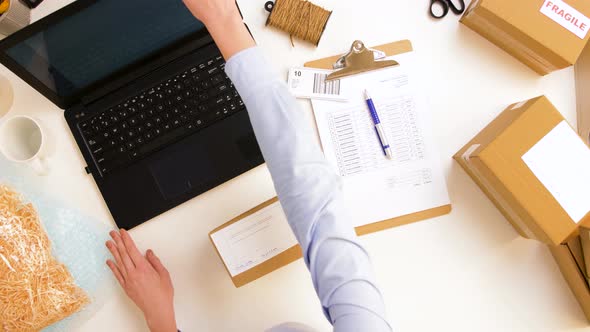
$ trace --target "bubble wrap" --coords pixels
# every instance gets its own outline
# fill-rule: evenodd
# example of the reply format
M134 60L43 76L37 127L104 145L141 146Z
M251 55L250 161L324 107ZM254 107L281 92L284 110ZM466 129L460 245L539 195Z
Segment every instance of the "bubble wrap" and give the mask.
M86 322L101 308L116 288L116 283L104 261L111 256L103 244L109 239L108 233L112 228L99 221L88 217L71 207L66 207L63 203L51 198L46 194L39 193L29 182L25 181L17 167L0 156L0 182L8 185L23 195L25 201L33 203L39 214L42 223L52 244L52 254L61 262L66 265L78 286L85 290L90 297L92 302L80 312L43 330L45 332L72 331Z

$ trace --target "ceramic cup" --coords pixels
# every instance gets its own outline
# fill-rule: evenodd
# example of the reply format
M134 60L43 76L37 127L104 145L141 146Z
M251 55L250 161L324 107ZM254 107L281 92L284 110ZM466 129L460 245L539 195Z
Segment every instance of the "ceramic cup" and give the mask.
M46 158L47 150L47 137L45 132L37 119L23 115L19 115L5 120L0 126L0 152L9 160L18 163L29 164L38 175L47 175L49 171L48 164Z
M31 19L30 15L31 11L22 1L16 0L9 0L9 6L8 10L4 13L0 15L0 35L7 36L21 29L26 26L30 23Z

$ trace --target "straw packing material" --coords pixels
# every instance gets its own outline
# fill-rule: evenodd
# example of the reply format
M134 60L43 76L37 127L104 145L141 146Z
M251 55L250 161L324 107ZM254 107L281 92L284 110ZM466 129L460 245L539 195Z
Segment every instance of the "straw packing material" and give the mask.
M79 311L90 301L82 289L75 285L73 278L65 266L57 261L51 254L51 244L42 226L35 208L30 204L25 204L19 195L6 186L0 184L0 331L21 332L38 331Z

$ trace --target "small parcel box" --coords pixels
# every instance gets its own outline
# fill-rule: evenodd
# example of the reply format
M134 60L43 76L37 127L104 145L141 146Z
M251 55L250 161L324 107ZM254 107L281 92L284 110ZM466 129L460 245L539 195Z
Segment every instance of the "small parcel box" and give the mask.
M466 171L500 210L506 218L523 237L537 240L550 245L560 245L576 236L580 225L590 225L590 196L587 191L590 184L590 150L563 117L545 96L536 98L511 105L504 111L453 157Z
M473 0L461 19L462 23L521 61L539 74L544 75L556 70L568 67L575 63L589 39L590 21L590 1L585 0Z

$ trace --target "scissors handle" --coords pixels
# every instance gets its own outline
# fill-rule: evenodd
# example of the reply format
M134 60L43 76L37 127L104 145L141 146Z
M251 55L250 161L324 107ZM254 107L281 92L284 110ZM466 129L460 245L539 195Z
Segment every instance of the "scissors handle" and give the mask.
M430 9L430 13L433 18L437 19L441 19L445 17L448 14L449 10L449 3L445 0L431 0ZM434 8L438 6L442 9L442 13L439 15L436 14Z
M456 15L460 15L464 13L466 7L465 2L464 0L445 0L447 1L450 8ZM457 1L459 4L458 8L456 5L455 7L455 5L454 1Z

